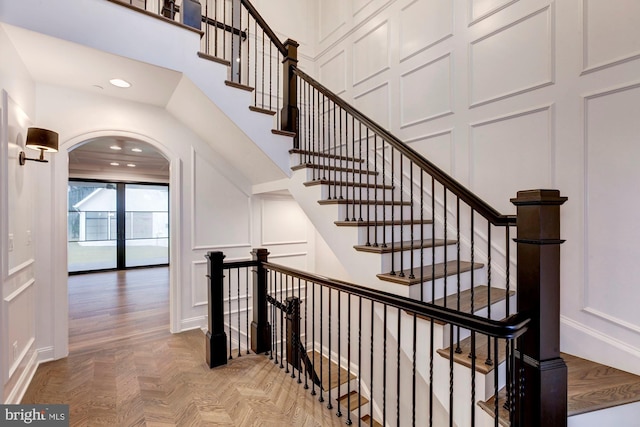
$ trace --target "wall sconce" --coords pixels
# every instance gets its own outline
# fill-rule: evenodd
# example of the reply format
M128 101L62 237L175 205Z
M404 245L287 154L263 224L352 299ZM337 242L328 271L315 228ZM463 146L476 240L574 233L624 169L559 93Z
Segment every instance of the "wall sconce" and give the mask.
M44 157L44 152L58 152L58 133L50 130L32 127L28 129L26 141L26 146L36 150L40 150L40 157L37 159L26 157L26 153L22 150L19 154L19 161L20 165L24 165L27 160L39 162L49 162Z

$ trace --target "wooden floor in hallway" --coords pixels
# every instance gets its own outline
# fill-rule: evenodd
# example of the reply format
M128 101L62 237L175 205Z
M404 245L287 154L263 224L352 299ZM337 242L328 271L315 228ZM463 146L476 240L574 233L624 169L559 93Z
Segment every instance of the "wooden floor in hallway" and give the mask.
M251 355L236 356L224 367L209 369L205 362L203 333L200 329L178 334L169 334L169 268L158 268L73 276L69 278L70 353L67 358L43 364L39 367L22 402L47 404L62 403L70 405L70 426L164 426L343 426L346 420L335 416L335 410L329 410L299 384L265 356Z

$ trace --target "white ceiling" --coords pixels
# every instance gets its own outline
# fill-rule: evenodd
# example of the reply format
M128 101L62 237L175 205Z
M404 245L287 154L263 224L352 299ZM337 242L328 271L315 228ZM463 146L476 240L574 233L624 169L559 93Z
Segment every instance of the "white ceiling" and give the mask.
M63 40L50 37L14 26L2 25L34 80L40 83L55 85L102 95L164 107L169 101L181 77L181 73L114 55ZM125 171L127 176L137 176L161 180L169 180L169 163L160 153L151 146L140 141L121 138L102 137L88 141L69 153L69 169L71 175L86 175L99 172L101 177L109 174L120 175ZM126 89L113 86L108 81L113 78L124 78L131 83L131 87ZM123 147L119 152L109 148L114 145ZM140 154L130 150L137 147L143 150ZM118 162L121 166L111 166L110 162ZM127 164L136 164L129 168Z

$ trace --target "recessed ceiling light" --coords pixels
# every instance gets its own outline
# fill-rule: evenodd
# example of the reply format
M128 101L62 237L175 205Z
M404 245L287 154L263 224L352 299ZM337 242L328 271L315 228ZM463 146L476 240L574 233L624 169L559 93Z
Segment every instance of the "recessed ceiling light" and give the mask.
M135 167L137 167L135 166L137 165L130 163L126 165L129 167L133 167L131 168Z
M119 166L119 163L115 162L110 163L111 166Z
M115 86L121 88L129 88L131 85L132 84L127 81L119 78L115 78L110 80L110 83Z
M142 152L142 149L138 148L132 148L131 151L138 153Z
M110 149L120 151L118 150L122 150L122 147L115 145L111 146L110 145Z

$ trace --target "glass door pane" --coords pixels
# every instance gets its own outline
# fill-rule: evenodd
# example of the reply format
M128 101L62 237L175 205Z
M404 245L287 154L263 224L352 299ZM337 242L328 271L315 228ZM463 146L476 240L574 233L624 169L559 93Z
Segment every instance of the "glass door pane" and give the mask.
M68 271L72 272L116 268L117 264L117 254L116 239L117 235L116 220L116 186L108 183L77 181L70 181L68 185Z
M168 185L126 184L125 189L125 251L126 257L125 266L128 267L169 264L169 244Z

